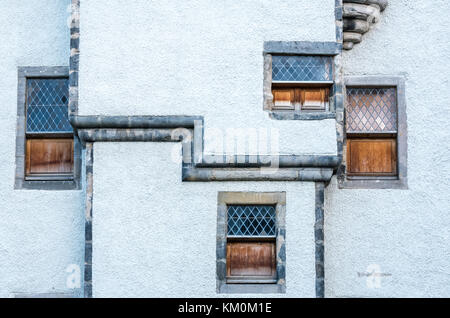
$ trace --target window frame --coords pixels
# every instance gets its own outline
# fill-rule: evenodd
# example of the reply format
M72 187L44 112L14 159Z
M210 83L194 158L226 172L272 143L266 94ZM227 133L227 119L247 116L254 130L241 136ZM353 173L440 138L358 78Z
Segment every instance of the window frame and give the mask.
M275 272L270 276L258 276L254 275L238 276L234 276L228 273L232 271L231 264L227 263L227 272L226 281L228 284L235 283L247 283L252 282L260 284L272 283L272 284L277 282L276 264L276 238L277 234L276 213L276 205L258 204L241 204L238 206L270 206L274 208L275 216L275 233L272 235L261 236L253 235L228 235L228 221L229 215L228 211L231 206L237 206L233 204L227 204L227 214L226 218L227 226L227 261L228 259L228 252L230 252L228 248L229 243L245 244L246 243L270 243L275 248L275 252L273 249L272 261L273 260L276 267L271 269Z
M286 192L218 192L218 199L217 229L216 250L216 271L217 293L223 293L227 294L236 293L285 293L285 276L286 258L285 241L286 227L285 222ZM275 238L270 238L275 240L276 278L272 279L251 280L250 282L245 282L245 279L227 281L227 225L228 205L271 205L275 207L276 219L276 233ZM256 237L251 239L263 242L268 239L265 237ZM233 237L229 240L234 242L240 239Z
M335 57L342 51L342 44L335 42L320 42L298 41L266 41L264 44L264 53L263 51L264 65L263 94L263 110L269 112L270 119L279 120L311 120L336 119L336 108L340 101L342 85L337 82L338 77L336 75L340 68L340 59ZM272 56L297 56L325 56L331 58L332 78L328 81L303 81L295 82L293 86L300 88L329 88L328 104L324 110L320 109L287 109L274 109L274 105L272 91L272 85L275 84L280 87L285 84L272 81ZM291 82L283 82L288 85Z
M27 114L26 95L27 79L32 78L69 78L69 67L65 66L56 66L50 67L40 66L38 67L18 67L17 111L16 141L15 160L15 178L14 189L47 190L68 190L81 189L80 179L81 169L81 144L75 132L73 134L73 174L59 177L57 175L39 176L35 177L26 175L26 146L27 142L26 123ZM50 134L52 138L58 138L57 134ZM41 134L44 137L48 134Z
M338 174L339 184L339 188L364 189L407 189L407 120L406 109L405 86L405 81L403 77L397 76L348 76L344 78L344 96L347 96L347 87L376 88L396 88L397 116L397 130L396 137L397 151L396 155L397 163L397 173L395 177L389 176L352 176L347 173L347 161L348 151L347 135L345 119L346 117L344 113L344 124L343 155L342 165L344 169L339 169L340 173ZM347 110L345 103L344 105L344 112ZM344 103L348 100L344 98Z
M308 119L309 117L314 118L329 118L334 112L335 107L334 106L333 92L335 67L333 61L333 56L325 55L330 58L331 62L331 73L333 80L325 81L273 81L272 76L272 57L275 56L324 56L324 55L308 54L310 55L300 54L265 54L264 59L267 68L269 69L265 72L264 85L265 89L264 96L264 110L270 111L273 114L278 114L279 116L283 116L283 114L294 114L299 118ZM294 106L282 108L277 108L275 104L274 97L272 92L274 88L279 90L286 89L299 89L301 90L311 88L328 89L328 102L324 109L313 110L311 109L302 109L302 107Z

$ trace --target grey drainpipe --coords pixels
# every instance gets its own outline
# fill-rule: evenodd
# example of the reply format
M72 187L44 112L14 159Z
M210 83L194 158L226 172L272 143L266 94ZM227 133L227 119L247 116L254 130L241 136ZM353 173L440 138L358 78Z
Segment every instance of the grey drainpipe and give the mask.
M207 156L202 156L202 162L194 164L196 168L221 168L240 167L244 168L257 167L268 167L272 165L276 162L279 167L288 168L305 167L328 168L336 168L339 163L339 157L336 155L277 155L273 156L269 155L258 156L250 155L242 155L244 156L236 155L232 156L224 155ZM220 158L221 162L214 162Z
M315 182L315 223L314 227L315 239L315 257L316 279L316 298L324 298L325 296L324 266L324 210L325 182Z
M194 124L195 120L202 120L202 117L198 116L80 116L73 114L69 114L69 118L72 125L78 129L90 129L94 128L99 129L109 128L124 129L134 129L157 128L194 128Z

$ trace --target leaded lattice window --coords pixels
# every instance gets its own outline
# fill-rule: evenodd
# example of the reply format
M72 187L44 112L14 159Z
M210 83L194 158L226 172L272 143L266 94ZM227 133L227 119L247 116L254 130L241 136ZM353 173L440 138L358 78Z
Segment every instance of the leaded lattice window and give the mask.
M284 291L285 277L284 273L285 263L285 253L277 253L284 249L285 235L285 212L286 198L284 192L219 192L218 196L217 233L217 268L218 290L224 291L222 287L226 288L228 292L239 290L239 284L266 284L265 288L273 289L275 293ZM283 288L278 291L278 287Z
M271 55L272 72L271 81L271 87L272 99L265 105L272 110L290 111L311 113L312 112L324 112L330 110L331 87L333 83L333 58L330 56L282 55Z
M368 132L372 133L377 132L397 132L397 119L396 90L393 88L369 88L349 87L347 91L346 118L346 128L348 133L356 132Z
M323 81L327 82L333 80L332 69L332 58L328 56L287 56L281 55L272 57L272 80L275 81L302 82L312 81L317 82L317 81L322 82Z
M15 189L64 190L78 189L80 185L81 160L80 155L80 142L75 136L69 120L69 66L64 66L18 66L16 149Z
M27 78L26 97L26 121L27 125L26 129L27 133L72 133L73 130L68 117L68 101L69 97L68 82L68 78Z
M346 130L347 136L346 140L347 154L347 177L352 178L396 178L398 169L397 158L397 116L398 118L396 89L389 87L346 87Z
M227 220L228 230L227 232L228 236L276 236L276 215L274 206L266 205L229 205L227 209L228 216Z
M41 78L30 77L26 79L26 94L25 98L26 110L26 150L25 171L26 179L31 180L69 180L73 179L74 151L73 129L68 118L69 81L67 77Z

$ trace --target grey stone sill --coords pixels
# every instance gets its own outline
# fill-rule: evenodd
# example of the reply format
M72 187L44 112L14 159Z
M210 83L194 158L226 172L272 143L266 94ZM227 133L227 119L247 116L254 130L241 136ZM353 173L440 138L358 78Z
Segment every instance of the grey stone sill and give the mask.
M20 185L16 185L15 189L18 190L78 190L82 188L79 183L74 180L70 180L64 181L60 180L58 181L50 180L52 181L36 180L32 181L28 180L23 180Z
M15 292L17 293L12 293L11 296L13 298L80 298L75 295L76 294L60 292L38 293L29 293Z
M284 286L276 284L224 284L219 287L218 294L282 294L286 292Z
M268 116L272 119L277 120L314 120L335 119L336 117L336 113L334 112L298 112L292 111L286 110L288 111L270 111Z
M226 280L226 284L276 284L278 279L274 278L270 278L252 277L254 278L249 277L245 277L241 278L237 277L227 277Z
M349 180L347 179L338 183L339 189L392 189L407 190L408 188L406 180L399 180L397 179L393 180L385 179L375 180L371 179L355 180Z
M25 176L25 181L74 181L74 177L72 173L71 175L33 175Z

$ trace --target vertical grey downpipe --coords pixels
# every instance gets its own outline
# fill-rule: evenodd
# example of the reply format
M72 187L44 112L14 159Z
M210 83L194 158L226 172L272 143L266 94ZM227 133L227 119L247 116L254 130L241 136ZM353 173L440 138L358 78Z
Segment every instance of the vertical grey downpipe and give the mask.
M315 239L315 259L316 281L315 287L316 291L316 298L324 298L324 290L325 286L324 277L324 192L325 184L322 182L315 182L315 223L314 227Z
M85 188L85 252L84 275L84 298L92 298L93 289L92 286L92 253L93 249L92 232L92 222L93 188L93 142L88 142L90 143L86 143L85 152L86 163Z
M84 271L84 298L91 298L93 290L92 285L92 216L93 191L93 143L85 143L85 189L85 248ZM79 61L80 23L79 19L80 15L80 0L71 0L71 7L70 43L69 80L69 118L72 124L72 119L76 117L78 113L78 85ZM76 126L73 130L76 131Z

